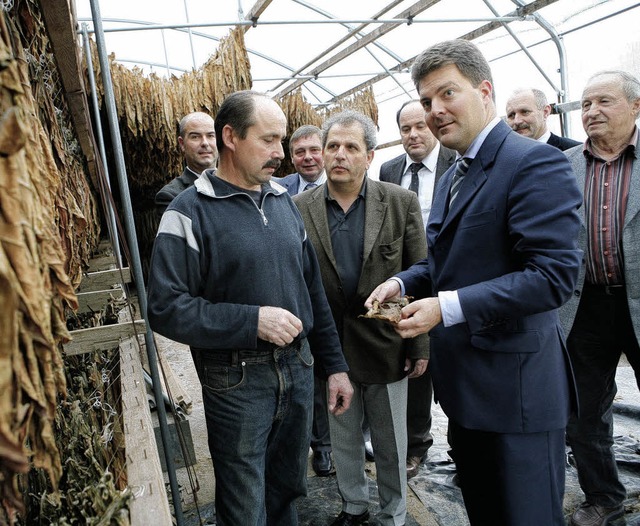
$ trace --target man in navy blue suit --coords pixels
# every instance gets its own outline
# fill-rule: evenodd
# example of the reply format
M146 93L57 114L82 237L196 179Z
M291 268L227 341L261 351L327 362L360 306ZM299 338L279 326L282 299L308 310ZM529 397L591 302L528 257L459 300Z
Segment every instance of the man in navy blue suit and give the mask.
M572 294L582 259L577 244L581 198L571 167L559 149L522 137L497 117L491 73L488 63L475 45L463 39L436 44L418 56L411 74L427 116L428 125L441 144L457 151L461 160L443 175L437 187L427 228L428 257L378 286L365 302L365 307L403 293L420 299L404 307L396 332L407 338L431 331L431 371L435 396L449 418L450 441L467 512L472 525L539 526L564 526L563 508L565 444L564 433L570 411L575 404L575 390L557 310Z
M273 179L287 189L288 193L292 196L323 184L326 180L322 155L322 131L315 125L303 125L296 129L291 136L289 142L289 148L292 163L297 171L284 177Z

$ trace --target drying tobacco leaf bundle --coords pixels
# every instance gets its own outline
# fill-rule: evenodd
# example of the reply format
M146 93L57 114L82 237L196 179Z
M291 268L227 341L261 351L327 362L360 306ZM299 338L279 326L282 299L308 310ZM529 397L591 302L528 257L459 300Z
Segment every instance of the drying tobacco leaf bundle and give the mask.
M128 504L131 494L127 486L123 435L121 421L119 378L119 358L118 349L107 352L98 352L68 357L65 361L66 378L68 387L67 399L58 405L55 423L55 436L63 461L63 472L56 490L41 470L32 470L29 475L29 491L26 524L87 525L115 525L124 526L129 524Z
M61 458L53 436L53 425L58 398L65 396L66 388L60 344L70 339L64 320L64 308L77 306L74 288L81 280L82 270L98 240L99 226L96 203L84 172L84 161L78 147L54 57L50 53L47 32L41 19L40 6L32 0L18 0L0 12L0 417L0 523L13 523L24 508L19 479L32 467L42 470L54 488L62 473Z

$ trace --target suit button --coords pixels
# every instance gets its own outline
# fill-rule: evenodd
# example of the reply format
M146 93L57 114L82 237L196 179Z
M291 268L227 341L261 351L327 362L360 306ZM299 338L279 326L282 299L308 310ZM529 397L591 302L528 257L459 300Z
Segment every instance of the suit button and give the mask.
M574 294L576 297L580 297L581 293L581 291L580 290L576 290L575 289Z

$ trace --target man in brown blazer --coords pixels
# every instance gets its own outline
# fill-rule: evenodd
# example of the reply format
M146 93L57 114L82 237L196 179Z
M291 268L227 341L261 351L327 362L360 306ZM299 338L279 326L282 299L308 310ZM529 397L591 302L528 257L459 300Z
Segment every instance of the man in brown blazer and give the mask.
M375 458L381 511L377 518L379 524L387 525L404 524L406 513L406 432L407 378L422 375L427 367L428 348L425 336L403 341L394 331L392 325L379 320L362 318L364 301L377 284L426 256L426 243L420 208L416 194L393 184L372 180L366 177L376 144L376 128L371 119L355 111L348 110L328 118L323 127L323 155L327 177L327 183L293 198L302 215L308 235L317 253L324 286L350 370L349 376L355 392L349 411L339 417L329 415L331 438L339 491L342 498L342 512L332 524L340 526L362 524L368 520L369 491L364 467L365 455L361 424L366 416L370 425Z

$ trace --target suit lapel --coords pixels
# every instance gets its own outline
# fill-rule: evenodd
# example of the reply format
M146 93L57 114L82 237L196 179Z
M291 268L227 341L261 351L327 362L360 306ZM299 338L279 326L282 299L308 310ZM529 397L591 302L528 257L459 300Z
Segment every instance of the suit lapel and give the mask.
M486 173L480 159L476 158L472 162L459 190L457 195L446 215L443 225L443 229L454 220L457 216L461 214L478 190L483 186L487 179ZM449 198L450 185L450 181L446 187L447 191L445 198L445 203L447 203Z
M447 226L463 212L473 197L484 184L487 179L487 174L486 170L493 165L498 150L511 130L505 122L499 121L486 137L471 164L458 193L456 198L447 213L442 224L442 230L446 229ZM442 205L446 211L453 172L453 169L447 172L447 180L445 185L441 185L440 190L446 189L446 195L441 197Z
M576 151L571 153L569 159L571 163L578 187L584 199L584 194L586 174L586 163L584 157L583 149L579 147ZM579 208L579 213L581 224L581 228L586 230L585 208L584 204Z
M427 227L427 240L435 240L443 225L447 208L448 195L454 170L455 165L453 165L444 172L439 183L435 185L433 200L428 222Z
M627 227L632 219L640 213L640 159L636 156L640 156L640 133L639 138L636 144L635 154L636 158L633 164L633 169L631 175L630 187L625 216L624 227Z
M442 176L449 168L455 161L455 152L441 145L440 152L437 162L435 176L434 185L434 189L436 188L439 181Z
M387 203L383 202L383 192L382 185L376 181L369 179L367 182L367 187L365 199L365 222L363 252L363 265L368 258L375 244L385 219L387 207Z
M392 170L393 178L390 182L399 185L401 184L402 177L405 171L405 156L400 156L396 161L394 166Z

